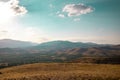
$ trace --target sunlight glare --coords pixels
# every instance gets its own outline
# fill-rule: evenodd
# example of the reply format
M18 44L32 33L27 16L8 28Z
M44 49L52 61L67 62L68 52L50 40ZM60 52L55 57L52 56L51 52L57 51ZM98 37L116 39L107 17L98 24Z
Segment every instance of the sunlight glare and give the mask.
M4 3L0 2L0 23L4 23L8 22L14 18L14 15L15 17L13 10L9 7L11 6L7 4L9 3Z

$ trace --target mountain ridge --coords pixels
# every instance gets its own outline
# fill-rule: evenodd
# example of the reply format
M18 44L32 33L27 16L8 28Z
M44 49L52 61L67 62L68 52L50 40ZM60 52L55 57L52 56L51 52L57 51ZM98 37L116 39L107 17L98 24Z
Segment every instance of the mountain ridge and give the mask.
M36 46L34 46L34 49L44 50L42 51L46 50L51 51L57 50L55 51L62 50L70 49L77 48L84 48L95 47L106 46L104 45L94 43L90 43L76 42L67 41L63 41L57 40L59 41L53 41L42 43ZM33 47L32 46L32 48L33 48Z

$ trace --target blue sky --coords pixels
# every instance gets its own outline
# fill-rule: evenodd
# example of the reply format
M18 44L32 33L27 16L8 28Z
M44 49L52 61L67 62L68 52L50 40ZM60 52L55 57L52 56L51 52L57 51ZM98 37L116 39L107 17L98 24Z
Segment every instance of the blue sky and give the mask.
M13 22L9 23L11 25L6 29L1 30L1 40L3 38L9 38L13 39L29 41L38 42L42 42L54 40L68 40L72 41L91 42L99 43L112 44L119 44L120 42L120 36L119 38L120 30L120 4L119 6L120 2L119 0L19 0L13 0L14 1L12 2L18 1L19 2L15 5L19 6L19 10L15 8L14 7L14 12L16 11L17 14L21 14L22 12L22 15L17 15L13 17L15 18L11 20ZM15 23L16 24L16 28L12 27L13 24L12 24L10 23ZM8 3L10 0L6 0L6 2L4 1L4 3ZM15 29L11 31L8 29L11 29L13 28ZM4 0L1 0L1 3L3 3L3 1ZM6 36L2 36L3 35L5 35L6 33Z

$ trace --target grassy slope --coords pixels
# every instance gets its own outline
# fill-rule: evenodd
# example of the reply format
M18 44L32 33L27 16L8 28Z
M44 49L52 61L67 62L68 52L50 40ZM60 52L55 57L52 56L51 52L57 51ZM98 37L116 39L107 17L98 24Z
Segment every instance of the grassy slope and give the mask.
M120 65L101 64L89 64L73 63L38 63L34 64L31 64L19 66L17 66L9 68L1 69L0 72L3 74L0 74L0 80L87 80L85 79L90 80L120 80Z

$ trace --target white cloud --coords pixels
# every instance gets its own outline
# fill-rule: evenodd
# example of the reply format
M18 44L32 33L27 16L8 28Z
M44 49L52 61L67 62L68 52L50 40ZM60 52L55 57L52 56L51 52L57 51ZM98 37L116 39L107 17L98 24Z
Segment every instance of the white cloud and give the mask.
M0 23L8 22L17 16L22 15L27 13L27 11L25 7L19 5L19 0L0 0Z
M0 2L7 2L11 0L9 0L0 0Z
M56 7L52 4L48 5L51 7L49 8L54 8Z
M80 18L75 18L74 21L80 21Z
M19 1L17 0L11 0L9 3L11 4L11 8L14 12L16 15L20 15L28 13L27 12L27 11L25 7L19 5Z
M12 11L13 11L14 15L18 15L25 14L27 11L25 7L19 5L19 0L0 0L0 6L4 7L3 9L5 10L6 9L5 6L6 7ZM2 12L1 9L0 11Z
M58 16L62 18L66 17L63 15L65 14L59 14Z
M63 12L67 12L69 17L72 16L80 16L80 15L89 13L93 11L95 9L89 6L87 6L83 4L79 3L80 4L70 4L66 5L63 9Z
M58 15L60 12L61 11L57 11L56 14Z

